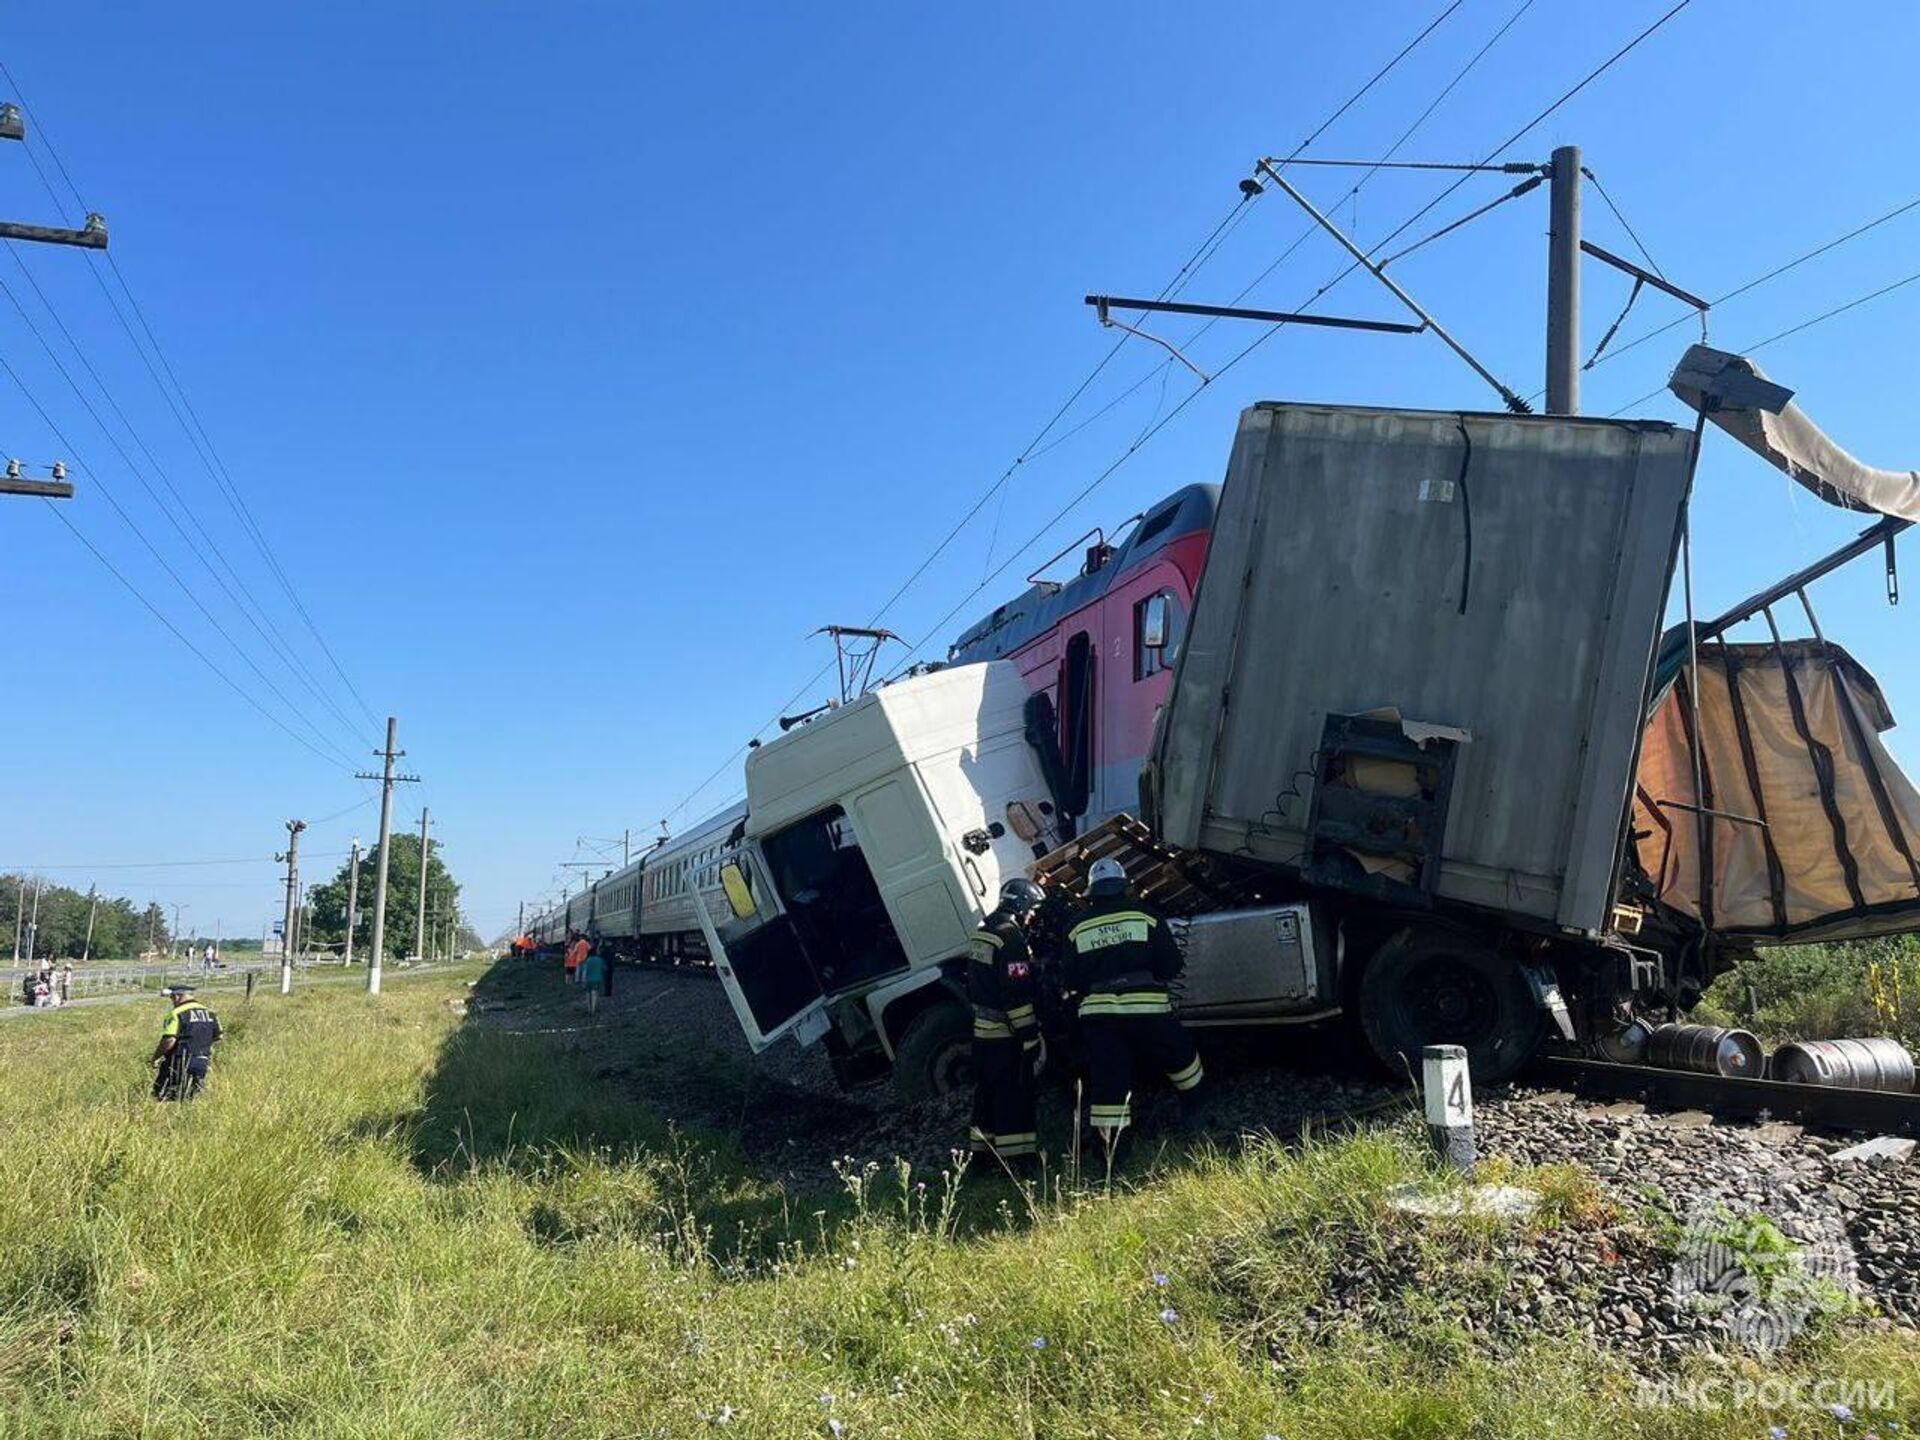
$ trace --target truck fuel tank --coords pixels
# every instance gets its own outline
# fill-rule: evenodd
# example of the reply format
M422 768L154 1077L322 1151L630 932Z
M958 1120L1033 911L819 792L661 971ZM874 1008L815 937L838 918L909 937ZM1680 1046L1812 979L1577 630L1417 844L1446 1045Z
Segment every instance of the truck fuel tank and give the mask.
M1184 972L1174 987L1180 1016L1190 1024L1305 1016L1332 1008L1335 989L1336 955L1335 927L1327 917L1310 904L1298 903L1213 912L1168 922L1185 958Z

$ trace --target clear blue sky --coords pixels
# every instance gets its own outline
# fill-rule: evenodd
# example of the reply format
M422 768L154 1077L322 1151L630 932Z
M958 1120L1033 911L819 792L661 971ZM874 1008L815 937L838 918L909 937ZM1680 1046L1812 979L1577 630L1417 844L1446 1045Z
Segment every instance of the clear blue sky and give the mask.
M395 714L438 830L484 931L551 888L577 837L648 831L827 659L815 625L866 622L1110 344L1079 301L1085 291L1154 292L1228 210L1256 155L1288 151L1443 7L1438 0L1355 7L444 4L111 6L20 7L0 31L0 51L87 200L111 221L114 254L251 510L370 708ZM35 501L0 501L9 577L1 864L89 865L270 855L289 815L312 818L310 879L376 826L362 786L287 738L213 677ZM1896 2L1830 7L1700 0L1509 153L1528 160L1575 141L1663 268L1713 296L1920 193L1910 89L1920 12ZM359 762L376 739L254 554L76 252L36 249L23 257L144 443L339 706L353 732L297 687L136 482L4 300L0 349L69 438L65 445L0 375L0 450L88 464L66 515L243 688L282 710L100 498L108 487L242 645ZM1492 396L1435 341L1287 330L1214 385L1029 554L1030 561L1190 480L1219 478L1237 410L1260 398L1493 408ZM885 618L917 639L1192 383L1135 341L1066 420L1073 425L1146 373L1145 387L1031 466ZM1476 160L1663 11L1669 0L1538 0L1400 152L1411 159ZM1761 358L1845 445L1884 466L1920 464L1913 402L1917 284L1768 349ZM1517 389L1540 386L1546 207L1540 191L1405 262L1400 277ZM1701 609L1728 602L1859 529L1723 441L1705 459L1697 514ZM1919 210L1718 312L1715 340L1741 346L1913 272ZM1519 2L1468 0L1309 153L1369 157L1393 142ZM1823 622L1882 677L1897 715L1920 718L1919 557L1907 607L1889 611L1871 562L1819 590ZM48 872L188 906L186 927L256 933L278 906L271 864ZM1273 194L1258 201L1186 293L1226 301L1299 234L1303 221ZM1432 175L1380 175L1348 201L1349 175L1299 172L1371 244L1440 188ZM1656 388L1691 332L1683 326L1588 375L1587 407L1603 414ZM1342 267L1328 241L1309 239L1247 301L1294 306ZM1 146L0 215L54 219L25 153ZM1589 344L1624 297L1625 281L1589 267ZM1326 302L1343 313L1392 316L1389 298L1351 279ZM10 260L0 272L88 390L92 388ZM1512 183L1490 176L1465 185L1431 219L1452 218ZM1223 325L1193 348L1215 370L1252 332ZM1632 244L1590 195L1588 235L1620 251ZM939 636L1019 586L1020 562ZM1622 338L1678 312L1643 298ZM729 774L678 818L727 797Z

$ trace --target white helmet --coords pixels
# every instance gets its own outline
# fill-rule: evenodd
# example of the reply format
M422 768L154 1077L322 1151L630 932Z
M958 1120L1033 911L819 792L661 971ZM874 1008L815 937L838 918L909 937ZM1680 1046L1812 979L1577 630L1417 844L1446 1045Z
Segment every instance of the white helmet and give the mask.
M1090 888L1097 889L1112 887L1123 887L1127 882L1127 874L1121 862L1111 857L1102 857L1095 860L1089 870L1089 880Z

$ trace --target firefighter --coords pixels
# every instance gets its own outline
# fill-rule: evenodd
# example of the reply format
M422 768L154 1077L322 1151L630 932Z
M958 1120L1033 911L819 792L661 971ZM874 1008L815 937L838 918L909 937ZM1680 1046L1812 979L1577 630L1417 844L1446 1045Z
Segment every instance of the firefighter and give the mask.
M1080 996L1077 1012L1088 1077L1089 1122L1112 1150L1131 1121L1130 1102L1138 1080L1152 1073L1163 1074L1190 1110L1204 1075L1195 1044L1174 1014L1168 988L1183 964L1163 916L1131 892L1124 867L1115 858L1101 857L1089 869L1090 895L1085 909L1068 930L1066 958L1072 987Z
M156 1067L153 1095L156 1100L189 1100L199 1093L204 1084L213 1048L223 1033L214 1011L197 1001L192 985L175 984L164 991L169 1003L169 1011L151 1061Z
M1037 1153L1035 1072L1043 1051L1035 1005L1036 961L1029 943L1028 927L1045 900L1045 893L1034 881L1018 876L1001 885L998 904L974 934L967 971L967 992L973 1019L972 1059L975 1089L970 1136L971 1151L1022 1165Z

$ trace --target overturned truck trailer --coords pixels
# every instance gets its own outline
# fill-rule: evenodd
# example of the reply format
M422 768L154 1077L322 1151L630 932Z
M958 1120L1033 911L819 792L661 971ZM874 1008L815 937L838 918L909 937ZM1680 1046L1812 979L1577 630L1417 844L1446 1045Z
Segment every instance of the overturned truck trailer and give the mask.
M1891 720L1869 676L1826 640L1729 646L1723 631L1767 606L1662 639L1700 433L1661 423L1266 403L1243 413L1194 610L1143 782L1143 803L1158 843L1240 878L1260 874L1266 898L1308 906L1327 972L1300 1003L1356 1013L1374 1050L1395 1066L1440 1041L1467 1044L1480 1073L1504 1075L1536 1050L1548 1031L1615 1057L1638 1013L1684 1011L1740 948L1764 940L1915 928L1920 907L1920 802L1875 737ZM1742 392L1709 386L1705 405L1727 429Z

